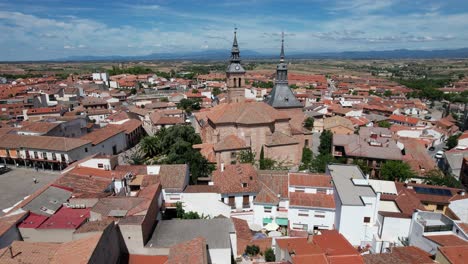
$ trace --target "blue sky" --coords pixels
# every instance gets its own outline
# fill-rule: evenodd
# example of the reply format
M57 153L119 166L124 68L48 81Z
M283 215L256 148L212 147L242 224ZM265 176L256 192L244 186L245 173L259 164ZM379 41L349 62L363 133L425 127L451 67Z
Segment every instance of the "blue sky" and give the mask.
M407 49L446 49L468 47L468 0L433 1L429 0L338 0L334 1L328 0L234 0L230 1L192 0L145 0L123 1L101 0L97 1L81 0L60 1L56 0L0 0L0 60L38 60L80 55L143 55L153 53L200 51L207 49L229 49L232 42L232 33L234 26L238 27L238 35L241 51L247 49L265 53L275 53L279 51L279 37L282 30L286 32L286 53L305 52Z

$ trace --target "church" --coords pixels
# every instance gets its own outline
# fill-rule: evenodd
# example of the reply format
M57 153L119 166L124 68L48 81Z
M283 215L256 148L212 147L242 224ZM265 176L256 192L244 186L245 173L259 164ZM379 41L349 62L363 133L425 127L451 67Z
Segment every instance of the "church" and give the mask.
M288 71L284 53L284 34L282 40L280 62L277 66L274 88L264 102L251 102L245 99L245 78L246 72L241 63L240 52L237 39L237 34L235 30L230 60L226 70L227 98L227 103L222 103L210 109L195 114L196 122L196 129L200 134L204 143L193 147L199 148L204 156L219 167L223 164L234 164L237 160L237 154L243 150L250 150L255 153L257 161L263 148L265 158L272 159L286 166L295 166L300 164L303 147L311 147L311 132L303 128L302 124L305 118L302 105L295 96L288 85Z

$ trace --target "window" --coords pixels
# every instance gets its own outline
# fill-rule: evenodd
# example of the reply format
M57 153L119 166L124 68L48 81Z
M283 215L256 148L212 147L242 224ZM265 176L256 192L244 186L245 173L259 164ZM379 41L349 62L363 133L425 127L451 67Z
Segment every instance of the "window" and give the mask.
M231 152L230 154L232 159L235 159L237 156L236 152Z
M325 218L325 215L317 214L315 214L314 217L317 218Z
M364 221L363 219L364 223L370 223L370 217L364 217Z
M61 154L61 161L64 162L66 161L65 156L64 154Z
M40 158L38 156L38 152L34 151L34 158L36 159Z
M103 164L101 163L99 163L97 164L98 168L103 168Z
M306 231L308 230L308 226L307 224L293 223L293 229L306 230Z
M88 152L88 148L85 148L85 152Z
M271 213L272 211L272 207L270 206L264 206L264 212L267 213Z
M309 140L307 139L305 139L305 146L309 146Z
M295 192L305 192L305 188L303 187L295 187Z
M444 205L437 205L436 208L436 210L441 211L445 210L444 209Z
M233 208L235 208L235 198L234 196L230 196L228 199L228 205L229 205Z
M248 183L242 183L242 187L244 188L248 187Z
M52 153L52 158L53 160L57 160L56 154L54 153Z
M47 154L48 153L44 152L42 154L44 160L47 160Z
M309 211L307 210L299 210L298 215L299 216L303 216L308 217L309 215Z

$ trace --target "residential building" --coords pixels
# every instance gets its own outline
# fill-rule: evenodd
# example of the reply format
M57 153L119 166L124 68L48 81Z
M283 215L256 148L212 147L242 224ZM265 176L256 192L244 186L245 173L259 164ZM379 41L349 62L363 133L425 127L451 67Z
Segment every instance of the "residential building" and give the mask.
M335 189L334 192L336 208L335 219L335 227L352 245L365 247L371 244L375 231L380 200L380 193L376 193L369 183L368 177L362 172L358 166L354 165L332 164L327 166L327 174L331 175Z

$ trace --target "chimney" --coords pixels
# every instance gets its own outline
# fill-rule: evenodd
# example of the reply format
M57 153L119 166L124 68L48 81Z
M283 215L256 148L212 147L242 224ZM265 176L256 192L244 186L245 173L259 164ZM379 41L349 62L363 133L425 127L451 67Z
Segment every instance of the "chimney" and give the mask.
M9 246L8 247L10 255L10 256L13 260L14 257L13 250L12 251L12 246L11 245Z

